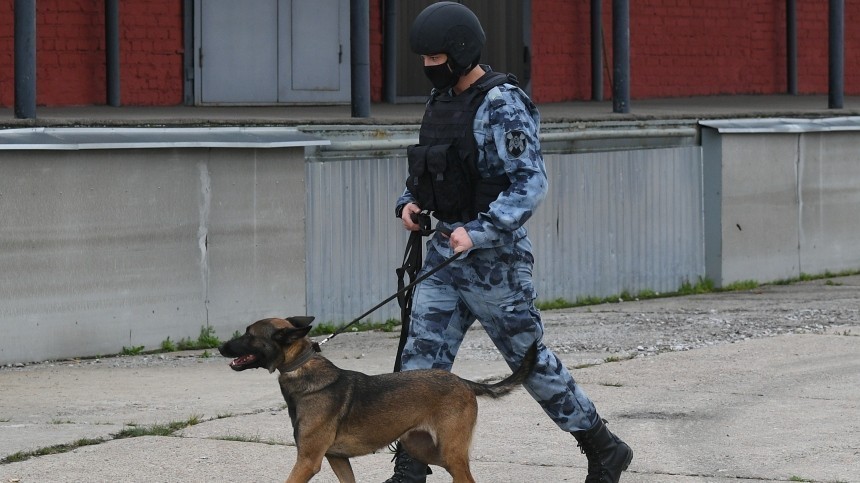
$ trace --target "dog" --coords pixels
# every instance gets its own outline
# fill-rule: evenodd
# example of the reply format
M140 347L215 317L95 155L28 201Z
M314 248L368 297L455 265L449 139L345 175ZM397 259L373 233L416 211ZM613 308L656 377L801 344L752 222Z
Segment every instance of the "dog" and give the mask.
M456 482L474 482L469 465L469 452L477 415L477 396L496 398L506 395L521 384L532 373L537 357L536 344L531 347L520 367L505 379L492 385L472 382L440 369L416 370L376 375L340 369L319 353L319 347L307 337L314 317L298 316L284 319L272 318L260 320L247 327L245 334L221 345L218 351L225 357L234 358L229 367L236 371L258 368L281 372L278 379L291 421L298 454L296 463L288 477L287 483L307 482L320 471L323 457L327 459L340 483L355 483L349 458L369 454L398 440L410 456L424 463L444 467Z

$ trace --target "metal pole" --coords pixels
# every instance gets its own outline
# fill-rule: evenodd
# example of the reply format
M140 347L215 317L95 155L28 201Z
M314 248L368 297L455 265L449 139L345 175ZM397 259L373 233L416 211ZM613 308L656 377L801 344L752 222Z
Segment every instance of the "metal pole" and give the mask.
M787 93L793 95L798 95L797 78L797 28L796 5L796 0L786 0L786 42L787 82Z
M592 101L603 101L603 71L602 48L602 0L591 0L591 55Z
M614 113L630 113L630 62L629 41L630 37L629 24L629 0L613 0L613 83L612 96Z
M385 76L384 81L384 96L385 102L392 104L396 102L397 90L397 40L396 36L397 28L396 18L397 10L397 0L384 0L383 54L384 60L383 60Z
M844 0L829 0L829 84L828 107L832 109L839 109L843 108L844 93Z
M14 78L15 118L35 119L36 114L36 0L14 0Z
M351 43L350 48L351 56L351 65L352 117L370 117L370 80L369 57L369 0L350 0L350 21Z
M119 0L105 0L105 31L106 53L106 101L108 105L116 107L120 106L120 60L119 37Z

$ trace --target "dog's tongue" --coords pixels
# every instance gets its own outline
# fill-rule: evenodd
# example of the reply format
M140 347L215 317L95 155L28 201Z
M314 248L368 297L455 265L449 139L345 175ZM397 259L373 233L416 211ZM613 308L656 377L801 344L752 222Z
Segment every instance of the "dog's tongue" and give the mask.
M244 365L255 360L255 356L253 355L246 355L237 358L232 361L230 365L233 366L239 366Z

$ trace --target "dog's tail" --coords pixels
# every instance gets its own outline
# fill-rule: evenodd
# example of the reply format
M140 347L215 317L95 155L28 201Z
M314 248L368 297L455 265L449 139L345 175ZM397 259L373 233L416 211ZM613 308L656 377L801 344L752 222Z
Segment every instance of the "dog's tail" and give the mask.
M509 376L503 380L493 384L485 384L469 381L465 381L477 396L484 396L492 398L499 398L509 393L524 382L531 373L536 363L537 357L537 342L535 342L528 350L519 368Z

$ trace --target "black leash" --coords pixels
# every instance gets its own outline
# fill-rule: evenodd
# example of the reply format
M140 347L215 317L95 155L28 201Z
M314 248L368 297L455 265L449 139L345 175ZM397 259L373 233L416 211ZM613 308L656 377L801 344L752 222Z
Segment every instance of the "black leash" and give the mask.
M337 330L321 341L315 344L318 350L322 345L365 317L394 299L400 297L402 313L406 312L408 306L411 311L411 297L413 288L418 284L436 273L460 257L463 252L459 252L448 258L428 272L413 280L414 275L420 270L421 262L421 237L428 235L434 231L430 229L430 220L429 215L421 214L419 224L423 228L411 234L404 257L404 265L396 271L400 277L399 284L399 290L390 296ZM403 326L401 330L401 337L395 367L395 372L399 371L400 358L405 342L405 334L408 334L408 315L403 321ZM412 281L404 286L402 275L408 273ZM414 216L412 220L417 221Z
M396 271L398 278L398 304L401 309L401 330L395 360L393 372L399 372L401 368L401 356L409 334L411 317L412 303L414 288L406 288L406 277L408 276L410 283L416 279L422 265L422 248L423 230L411 232L406 248L402 265Z

